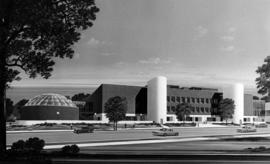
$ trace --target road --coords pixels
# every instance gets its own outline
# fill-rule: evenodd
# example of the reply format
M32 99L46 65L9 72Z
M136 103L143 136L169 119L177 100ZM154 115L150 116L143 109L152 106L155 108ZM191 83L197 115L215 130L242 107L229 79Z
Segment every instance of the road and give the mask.
M7 134L7 144L10 145L15 142L21 139L25 140L31 137L38 137L45 140L46 144L60 143L64 143L69 144L69 143L90 142L112 141L123 140L130 140L145 139L149 139L162 138L160 137L153 137L151 131L154 130L147 129L143 130L139 129L129 129L131 130L108 131L96 131L93 133L75 134L71 132L56 132L34 133L17 133ZM239 134L236 131L237 127L215 128L199 128L193 127L195 128L177 128L173 130L180 132L180 136L177 138L195 137L202 136L225 135L232 135ZM260 128L257 133L270 133L270 128Z

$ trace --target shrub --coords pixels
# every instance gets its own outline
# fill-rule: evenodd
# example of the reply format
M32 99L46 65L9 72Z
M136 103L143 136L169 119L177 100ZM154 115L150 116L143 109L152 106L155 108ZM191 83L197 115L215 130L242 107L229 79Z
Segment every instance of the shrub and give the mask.
M61 152L65 154L75 154L79 153L80 150L78 146L77 145L73 145L69 146L71 145L67 145L63 147L62 146Z
M70 150L70 146L68 145L65 146L61 148L61 152L65 154L68 154Z
M13 143L11 147L11 151L12 151L19 152L17 151L23 152L21 151L28 152L37 152L39 153L43 148L45 144L44 140L40 139L36 137L32 138L29 138L29 139L25 141L21 140L18 141Z
M74 154L80 153L79 152L80 150L78 146L76 145L71 145L70 150L71 148L71 153Z
M43 148L45 145L45 144L44 140L40 139L36 137L32 138L28 138L30 139L26 140L25 145L26 149L29 149L31 151L40 152Z
M25 141L21 140L18 141L13 143L11 147L11 150L16 151L23 151L25 148Z

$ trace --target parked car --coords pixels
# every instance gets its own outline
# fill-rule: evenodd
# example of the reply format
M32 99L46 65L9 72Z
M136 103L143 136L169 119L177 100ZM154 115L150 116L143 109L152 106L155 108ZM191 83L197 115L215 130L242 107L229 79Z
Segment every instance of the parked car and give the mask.
M180 134L178 132L174 132L173 129L169 128L167 128L163 127L163 128L157 131L153 131L152 134L155 136L177 136Z
M81 133L93 133L94 129L93 127L89 126L84 126L86 127L75 128L73 132L78 134Z
M256 128L255 128L251 126L242 126L241 128L237 129L237 132L242 133L252 132L256 132L257 131Z
M256 124L255 127L258 128L267 128L269 126L265 123L259 123L261 124Z

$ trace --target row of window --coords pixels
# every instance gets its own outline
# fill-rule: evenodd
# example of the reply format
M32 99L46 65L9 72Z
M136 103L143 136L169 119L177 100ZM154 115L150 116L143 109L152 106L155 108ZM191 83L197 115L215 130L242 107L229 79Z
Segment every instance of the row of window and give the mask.
M191 110L191 112L195 113L193 112L200 113L209 113L210 111L209 107L192 107ZM176 111L176 107L174 106L167 106L167 112L175 112Z
M206 103L206 104L210 103L210 99L208 98L202 98L186 97L171 96L167 96L167 101L170 102L177 102L181 103L179 102L183 103L187 102L188 103L202 103L202 104Z
M193 121L198 122L202 121L202 117L188 117L187 116L186 121ZM215 121L218 120L214 117L207 117L207 121ZM174 117L167 117L167 121L174 121L173 118Z

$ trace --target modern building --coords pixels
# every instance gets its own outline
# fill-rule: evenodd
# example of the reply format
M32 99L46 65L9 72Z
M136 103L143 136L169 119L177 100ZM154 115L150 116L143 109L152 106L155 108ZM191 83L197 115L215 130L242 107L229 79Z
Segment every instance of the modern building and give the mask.
M112 97L117 96L125 97L127 101L127 109L126 120L143 120L147 119L145 117L147 113L147 89L146 87L134 86L118 85L106 84L102 84L93 92L87 101L86 106L86 111L92 113L92 117L96 120L108 121L107 117L105 115L104 110L104 106L108 99Z
M265 115L266 107L265 109L266 104L264 100L255 100L253 99L253 95L249 94L245 94L244 97L244 110L243 123L263 122L265 121Z
M145 87L135 86L119 85L103 84L98 87L87 101L86 106L87 111L92 114L92 118L99 120L108 120L105 115L104 110L104 106L107 100L112 97L117 96L125 97L128 103L127 120L146 120L161 123L173 123L178 122L175 113L177 105L184 102L191 104L192 108L191 114L187 119L188 121L197 122L205 122L222 121L217 114L218 104L223 98L230 98L234 100L235 104L235 111L232 119L228 121L238 124L247 123L252 123L256 121L264 121L265 102L262 100L253 100L253 95L244 94L244 86L241 84L236 84L225 87L222 92L214 88L190 87L180 87L176 85L167 85L167 79L164 77L157 77L150 80Z
M48 94L44 94L36 96L28 101L22 109L21 114L21 120L78 120L79 118L79 109L73 102L62 95L51 93L46 93Z
M165 123L166 122L177 122L176 115L174 114L177 104L184 102L190 103L193 107L192 112L188 120L193 121L198 121L200 122L221 120L217 117L212 115L217 110L217 106L219 102L222 98L222 93L217 90L218 89L193 87L189 88L181 88L178 86L171 85L167 85L167 81L165 77L158 77L149 81L146 87L135 86L119 85L103 84L94 91L91 96L87 101L86 106L87 110L91 112L94 117L98 120L107 120L104 111L104 106L107 100L112 97L117 96L125 97L128 103L127 116L127 120L148 120Z

